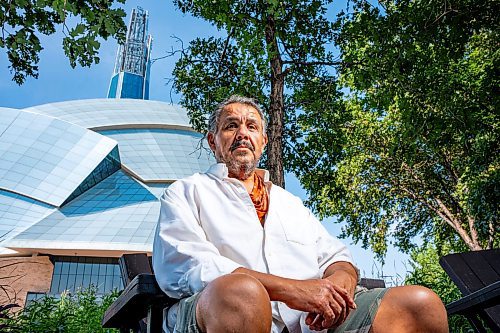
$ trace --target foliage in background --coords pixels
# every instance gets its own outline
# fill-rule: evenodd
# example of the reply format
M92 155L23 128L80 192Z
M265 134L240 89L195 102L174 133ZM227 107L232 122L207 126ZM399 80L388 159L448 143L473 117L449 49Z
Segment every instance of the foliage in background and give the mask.
M17 304L13 303L7 303L9 304L0 305L0 331L3 332L9 332L15 325L14 320L16 307L17 308L21 307Z
M13 74L13 80L20 85L25 82L26 77L38 77L39 52L43 49L40 39L41 34L47 36L55 33L58 26L64 34L62 45L73 69L78 62L81 66L88 66L99 63L98 50L100 46L99 38L117 38L120 42L124 41L126 28L123 18L127 14L121 9L112 7L115 1L99 0L85 0L81 1L69 0L19 0L11 1L1 0L0 5L0 24L1 28L0 41L0 47L6 50L10 64L9 68ZM117 0L119 4L126 0Z
M2 319L0 316L0 325L6 325L8 328L2 332L23 333L35 332L58 333L62 332L67 333L100 333L118 332L118 330L102 328L101 323L105 311L117 297L117 292L101 296L97 294L97 287L89 287L91 288L77 291L74 295L66 294L62 294L59 299L49 295L30 303L14 317L9 319Z
M445 245L440 249L428 242L425 247L421 249L416 249L412 250L410 264L412 271L408 273L405 280L405 284L409 285L413 285L417 284L435 290L445 305L462 297L461 293L442 268L438 262L440 257L451 253L451 246ZM464 316L456 315L449 317L449 328L450 332L459 333L473 333L474 331Z
M374 5L362 0L354 0L350 9L338 17L336 40L341 52L340 81L333 77L317 77L295 92L298 100L310 101L299 116L299 132L303 136L295 143L295 153L291 155L293 169L310 196L309 204L321 217L337 215L339 222L346 222L343 233L371 248L380 258L386 253L388 240L392 236L396 246L405 251L412 249L415 236L420 235L424 242L442 241L461 242L473 250L500 246L500 116L499 108L500 1L383 0Z
M179 50L181 56L174 69L174 89L182 95L180 103L187 108L195 130L206 132L206 117L221 101L233 94L239 94L255 98L262 104L268 116L269 124L266 168L270 171L272 182L284 187L284 166L283 156L289 148L291 130L295 125L295 112L300 107L293 99L293 90L319 75L323 75L329 67L339 63L333 53L327 50L327 45L333 41L334 26L327 18L327 7L333 0L247 1L225 0L214 1L198 0L174 0L174 4L183 12L206 20L227 33L227 38L198 38L190 42L188 47Z

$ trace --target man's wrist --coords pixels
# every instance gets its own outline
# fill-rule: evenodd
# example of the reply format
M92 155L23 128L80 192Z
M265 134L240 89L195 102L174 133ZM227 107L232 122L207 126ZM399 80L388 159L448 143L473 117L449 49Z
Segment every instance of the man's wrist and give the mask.
M336 285L348 291L349 295L353 296L358 279L357 271L351 263L347 262L337 262L330 265L326 270L323 278L328 279Z

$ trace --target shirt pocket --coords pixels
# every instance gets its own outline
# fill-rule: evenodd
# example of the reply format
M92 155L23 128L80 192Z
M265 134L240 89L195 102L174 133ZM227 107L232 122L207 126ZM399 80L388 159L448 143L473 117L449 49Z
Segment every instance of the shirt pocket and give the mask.
M286 241L294 244L298 244L308 246L315 245L316 241L314 237L314 233L313 226L309 224L307 219L299 216L293 216L293 214L285 214L280 216L280 221L285 237Z

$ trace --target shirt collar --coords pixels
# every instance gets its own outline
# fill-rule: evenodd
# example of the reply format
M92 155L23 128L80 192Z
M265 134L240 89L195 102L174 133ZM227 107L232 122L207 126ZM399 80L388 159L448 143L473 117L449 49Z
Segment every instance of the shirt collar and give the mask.
M211 174L220 179L223 179L228 178L228 169L225 163L218 163L217 164L213 164L207 171L208 174ZM264 181L265 182L269 182L269 172L266 170L257 168L255 171Z

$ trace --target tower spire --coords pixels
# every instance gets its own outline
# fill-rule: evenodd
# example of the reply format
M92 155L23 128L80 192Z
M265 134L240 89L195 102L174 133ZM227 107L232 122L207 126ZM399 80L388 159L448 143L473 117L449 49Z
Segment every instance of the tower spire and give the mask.
M119 46L117 54L113 76L112 76L108 92L108 98L120 98L149 99L149 84L151 60L150 61L152 42L152 37L148 33L148 26L149 12L137 6L137 10L133 8L129 24L125 43Z

